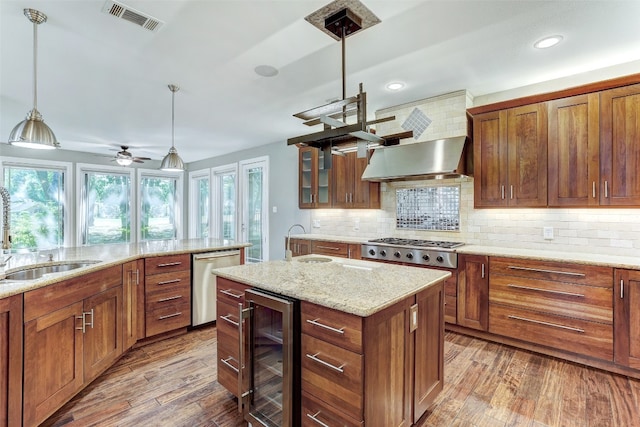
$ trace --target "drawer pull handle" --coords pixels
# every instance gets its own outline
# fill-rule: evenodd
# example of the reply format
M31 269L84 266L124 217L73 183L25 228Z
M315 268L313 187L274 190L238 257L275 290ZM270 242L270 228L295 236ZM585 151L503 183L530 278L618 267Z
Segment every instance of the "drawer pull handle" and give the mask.
M344 331L345 327L343 327L339 329L329 326L319 322L320 318L315 318L317 319L311 320L307 319L306 322L311 324L339 334L344 334Z
M167 263L157 264L157 267L164 267L177 266L182 264L182 262L169 262L171 263Z
M557 328L568 330L576 332L583 333L585 332L584 329L576 328L568 326L547 322L535 320L517 316L509 315L508 318L518 320L524 321Z
M578 297L585 297L585 295L583 294L567 292L554 290L551 290L540 288L525 286L513 284L506 285L510 288L535 291L545 292L558 295Z
M178 299L182 298L182 295L178 295L174 296L165 298L159 299L158 302L164 302Z
M317 248L322 249L326 249L331 250L338 251L341 249L338 247L331 247L319 245L318 244Z
M306 414L308 418L309 418L319 425L323 427L331 427L327 424L326 424L318 419L317 417L320 413L322 411L319 411L314 414L313 415L309 413Z
M173 280L161 281L163 282L158 282L158 285L164 285L173 283L177 283L181 281L181 279L171 279Z
M236 294L232 292L229 291L231 290L220 290L220 293L230 296L237 299L242 299L240 298L244 297L244 293L240 294Z
M313 354L313 355L306 353L306 357L322 365L327 367L340 373L344 373L344 369L345 364L342 364L342 365L338 367L321 359L317 357L319 353Z
M239 373L239 369L234 366L230 363L228 362L231 360L236 360L232 357L230 356L226 359L220 359L221 362L225 365L231 369L236 373Z
M237 327L239 326L239 323L233 320L231 320L231 314L227 314L229 315L220 316L220 318Z
M162 320L178 316L182 315L182 313L181 312L177 312L169 315L161 316L157 319L160 320Z
M585 277L585 273L580 273L560 271L552 270L540 269L523 267L515 266L510 266L507 268L514 270L537 272L547 273L560 274L579 277Z

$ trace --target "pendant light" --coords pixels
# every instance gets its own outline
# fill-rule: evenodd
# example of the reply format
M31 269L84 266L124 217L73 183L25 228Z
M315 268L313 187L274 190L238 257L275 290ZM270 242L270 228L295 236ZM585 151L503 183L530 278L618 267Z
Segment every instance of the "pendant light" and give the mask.
M168 86L172 93L172 145L168 153L162 161L160 169L164 171L184 171L184 165L183 161L178 154L175 148L174 143L174 137L175 105L175 93L180 89L177 85L170 84Z
M34 35L33 60L34 67L33 74L33 108L27 115L26 119L15 126L10 135L8 142L9 144L21 147L40 149L52 149L59 148L60 146L53 132L44 122L42 116L37 109L37 26L42 23L46 22L48 16L34 9L24 8L24 15L33 23L33 31Z

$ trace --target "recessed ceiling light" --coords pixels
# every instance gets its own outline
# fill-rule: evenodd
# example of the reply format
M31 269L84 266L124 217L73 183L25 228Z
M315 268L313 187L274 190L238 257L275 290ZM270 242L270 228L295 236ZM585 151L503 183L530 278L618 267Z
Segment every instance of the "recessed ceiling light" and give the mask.
M273 77L277 75L278 74L278 70L274 67L269 65L260 65L256 67L255 67L254 71L259 75L265 77Z
M405 84L401 82L391 82L386 85L386 88L391 91L398 91L404 88L405 86Z
M549 48L556 45L562 41L563 37L560 35L555 35L547 37L546 37L539 40L534 43L534 47L540 49L544 49Z

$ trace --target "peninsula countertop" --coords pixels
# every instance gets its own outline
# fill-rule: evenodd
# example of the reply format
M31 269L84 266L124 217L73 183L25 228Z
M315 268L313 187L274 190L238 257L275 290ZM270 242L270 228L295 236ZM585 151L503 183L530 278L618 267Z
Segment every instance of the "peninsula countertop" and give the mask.
M196 253L241 248L251 246L251 244L231 240L213 239L186 239L182 240L174 240L152 241L128 244L111 244L43 250L25 253L18 251L2 254L3 259L12 255L5 268L5 274L27 268L71 262L98 261L88 266L64 272L47 274L39 279L29 280L0 280L0 298L22 293L70 278L80 276L107 267L142 258L190 253ZM51 253L54 261L46 261Z
M294 258L290 261L281 260L216 269L212 272L219 276L282 295L313 303L363 317L369 316L406 298L440 282L451 276L451 272L344 258L310 255ZM304 262L310 258L320 258L331 259L331 262Z

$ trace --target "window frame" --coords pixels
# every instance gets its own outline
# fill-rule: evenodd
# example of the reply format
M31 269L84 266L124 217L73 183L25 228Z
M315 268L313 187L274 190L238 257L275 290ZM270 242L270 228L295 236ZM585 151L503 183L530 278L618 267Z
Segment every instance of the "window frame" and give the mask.
M135 243L134 237L138 226L135 220L135 211L137 210L136 193L134 189L136 186L134 169L126 168L119 166L110 166L85 163L78 163L76 166L76 196L77 200L76 205L76 247L93 246L82 243L84 224L85 220L84 215L84 207L86 203L84 190L85 172L93 172L109 174L112 173L120 175L128 175L131 183L129 194L130 203L131 207L130 212L131 216L130 221L131 227L130 234L131 238L129 243Z
M71 247L75 239L75 229L71 227L72 219L75 219L75 204L73 203L72 188L74 177L73 164L70 162L64 162L49 160L29 159L14 157L3 157L0 162L0 185L5 186L4 179L5 168L18 167L28 169L28 168L47 169L58 169L62 170L63 176L64 206L62 226L63 226L63 247Z
M141 212L140 203L142 199L142 187L141 183L143 178L176 178L176 189L175 193L176 197L174 211L176 234L172 240L181 240L184 234L183 219L182 221L184 199L183 195L184 191L184 172L172 172L150 169L137 168L136 197L137 197L135 218L136 226L136 238L135 242L139 243L147 240L142 240L141 235Z
M199 192L198 184L201 179L209 179L209 223L209 238L212 238L212 225L214 201L213 198L213 173L211 168L189 172L189 197L188 201L189 205L188 210L188 234L189 238L203 238L197 235L198 228L197 225L200 221L198 217L199 215L199 196L198 198Z

